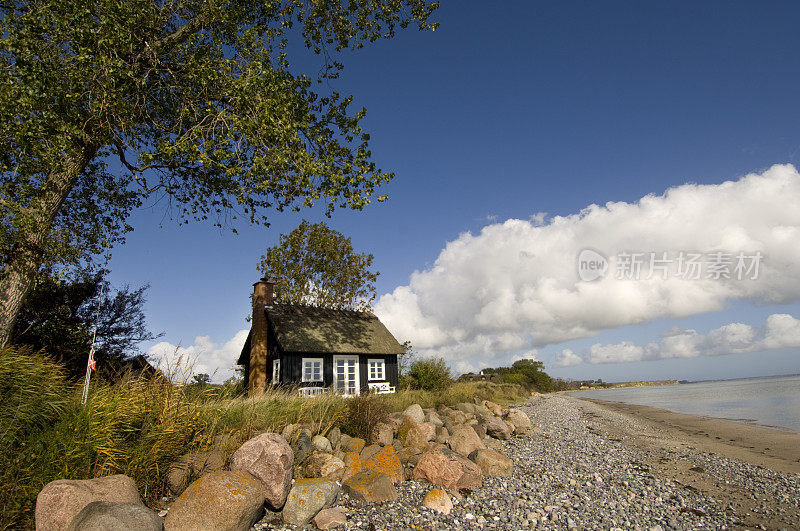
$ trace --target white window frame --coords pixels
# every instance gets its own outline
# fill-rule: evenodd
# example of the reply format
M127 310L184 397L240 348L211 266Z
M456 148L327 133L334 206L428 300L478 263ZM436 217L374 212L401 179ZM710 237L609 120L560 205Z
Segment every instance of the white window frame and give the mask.
M276 359L274 360L273 361L273 367L272 382L275 386L276 385L280 382L280 359Z
M368 381L382 381L386 380L386 376L385 359L368 359ZM377 364L376 365L375 369L375 375L373 378L373 363Z
M301 381L304 383L319 383L323 382L324 376L324 369L323 358L302 358L302 372ZM315 362L319 364L319 376L316 380L314 373L315 373L314 366ZM307 379L306 372L306 368L309 363L311 366L311 377Z

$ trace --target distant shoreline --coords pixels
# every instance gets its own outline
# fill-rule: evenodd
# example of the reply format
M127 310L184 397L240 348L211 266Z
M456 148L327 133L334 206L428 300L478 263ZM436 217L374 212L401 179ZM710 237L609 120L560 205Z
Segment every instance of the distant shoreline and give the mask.
M610 382L596 386L582 386L581 388L562 391L563 392L572 392L614 389L627 388L650 387L676 385L681 383L677 380L656 380L654 381L643 381L621 382Z

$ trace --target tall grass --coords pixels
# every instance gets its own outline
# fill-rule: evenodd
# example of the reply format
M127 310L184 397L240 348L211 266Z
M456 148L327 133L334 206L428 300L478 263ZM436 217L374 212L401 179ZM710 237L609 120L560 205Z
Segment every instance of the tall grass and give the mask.
M413 404L419 404L424 408L431 408L442 404L451 406L461 402L471 402L475 399L484 400L490 400L502 403L511 403L526 399L530 394L523 386L514 384L497 384L489 382L457 382L445 390L436 392L423 390L415 390L407 389L391 395L382 395L387 404L392 411L401 411Z
M279 431L288 424L297 423L309 425L315 433L326 433L331 427L343 424L351 408L348 400L336 395L324 395L309 399L300 398L294 390L270 390L255 398L224 398L211 385L206 393L173 384L163 378L144 379L126 378L114 384L93 382L86 406L80 404L81 387L67 381L60 366L42 354L7 348L0 351L0 502L2 506L0 529L32 528L35 497L44 485L55 479L83 479L121 473L133 477L145 500L151 502L165 494L164 473L169 464L185 453L207 448L224 435L223 457L227 458L241 443L260 432ZM374 397L375 402L393 411L402 410L415 402L427 408L481 398L504 402L520 400L528 395L520 385L479 383L455 383L444 391L406 391Z

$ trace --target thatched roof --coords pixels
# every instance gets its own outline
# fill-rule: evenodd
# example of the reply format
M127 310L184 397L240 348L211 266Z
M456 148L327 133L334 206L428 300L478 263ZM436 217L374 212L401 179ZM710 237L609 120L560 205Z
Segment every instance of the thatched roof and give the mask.
M283 350L287 352L352 353L375 354L403 354L403 348L374 314L369 313L344 310L335 310L305 306L277 304L267 310L267 314Z
M294 352L330 354L402 354L405 350L373 313L344 310L335 310L301 305L275 304L265 310L271 325L274 329L281 348L286 352ZM249 353L249 335L239 362L241 365L245 351Z

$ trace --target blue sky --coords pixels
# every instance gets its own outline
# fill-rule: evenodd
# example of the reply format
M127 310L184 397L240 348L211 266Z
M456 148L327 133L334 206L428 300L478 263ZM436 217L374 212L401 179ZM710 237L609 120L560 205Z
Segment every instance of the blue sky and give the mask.
M397 178L383 189L391 199L360 212L337 211L328 224L352 237L355 248L375 254L379 297L407 285L417 296L447 300L448 294L423 293L422 279L416 287L409 276L433 268L446 245L468 232L477 238L484 227L547 212L542 224L611 201L635 204L640 198L686 184L714 185L767 171L774 164L800 165L800 109L796 102L800 76L800 34L796 30L800 7L796 2L675 2L671 3L509 2L489 11L485 2L445 2L436 15L442 26L434 32L402 31L395 38L340 57L347 67L332 88L355 96L354 105L367 107L365 129L371 133L373 157L381 168L396 172ZM189 349L200 357L198 366L226 375L237 332L247 327L248 297L260 255L302 219L320 220L319 211L273 215L271 228L237 225L238 236L201 223L177 228L159 205L135 212L127 245L114 250L112 283L151 284L146 312L152 331L164 332L163 342ZM632 319L627 325L601 327L549 345L529 341L542 322L532 318L509 330L498 324L497 334L516 334L530 345L499 350L493 342L490 356L466 344L474 338L444 330L448 339L410 338L426 354L443 354L458 370L503 364L534 351L552 373L563 377L616 379L725 377L800 372L800 355L794 346L742 353L615 363L590 363L591 345L649 344L675 326L702 334L734 322L764 333L767 318L775 313L800 317L794 285L783 299L750 292L731 295L712 311L703 306L678 319L669 311ZM767 199L775 208L740 212L752 243L765 226L794 226L795 220L769 217L794 208L785 193ZM506 273L489 263L463 286L477 293L483 280ZM422 315L442 331L453 317L422 304ZM793 254L779 257L786 283L800 274L800 265ZM413 326L398 326L406 310L398 302L386 320L404 335L414 335ZM555 355L569 348L585 362L558 368ZM612 256L620 240L589 242ZM316 70L318 60L304 56L295 64ZM659 251L645 246L658 241L641 234L642 251ZM529 277L510 283L521 291ZM467 324L475 316L459 315L456 321Z

